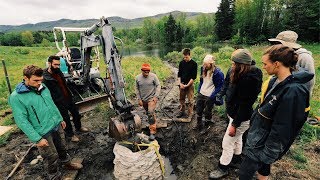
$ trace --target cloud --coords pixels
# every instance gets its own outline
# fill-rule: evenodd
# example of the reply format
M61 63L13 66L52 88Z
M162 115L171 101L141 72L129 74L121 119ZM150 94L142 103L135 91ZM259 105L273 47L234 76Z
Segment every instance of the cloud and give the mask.
M102 16L108 17L113 16L118 16L131 19L139 17L152 16L158 14L176 10L190 12L216 12L219 1L209 0L154 0L118 0L114 1L106 0L93 0L89 1L73 0L8 0L0 3L0 25L16 25L30 23L36 23L46 21L51 21L64 18L69 19L74 19L78 20L82 19L99 18Z

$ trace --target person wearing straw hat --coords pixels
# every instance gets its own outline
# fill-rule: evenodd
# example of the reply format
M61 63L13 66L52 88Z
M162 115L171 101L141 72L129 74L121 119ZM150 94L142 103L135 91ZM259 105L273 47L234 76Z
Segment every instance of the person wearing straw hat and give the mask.
M150 135L150 140L154 140L155 139L156 129L156 116L155 112L156 104L157 104L160 93L161 87L159 80L156 74L150 72L151 68L150 64L144 63L141 67L141 74L139 74L136 78L136 95L138 99L138 104L143 107L146 111L148 116Z
M268 39L271 44L282 44L295 50L296 54L298 55L298 59L297 66L302 68L308 72L313 74L315 75L315 71L314 60L312 56L312 52L308 51L299 44L297 43L298 35L296 32L288 30L289 31L283 31L278 34L275 38ZM311 98L312 94L315 82L315 76L310 81L306 83L308 89L310 93Z

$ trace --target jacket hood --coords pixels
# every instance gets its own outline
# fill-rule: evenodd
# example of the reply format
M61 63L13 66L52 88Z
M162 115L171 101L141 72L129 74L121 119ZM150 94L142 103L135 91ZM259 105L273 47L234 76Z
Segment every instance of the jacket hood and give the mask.
M48 71L48 68L46 68L45 70L44 68L43 78L46 80L55 80Z
M262 71L254 65L251 65L251 69L248 73L243 76L246 78L248 78L260 81L262 78Z
M20 83L16 86L16 87L15 89L18 94L26 93L32 91L32 90L34 91L41 92L44 88L45 90L45 86L41 84L40 88L37 90L34 88L27 86L24 82L24 81Z
M24 82L22 82L18 84L15 89L17 93L21 94L22 93L30 92L30 89L26 86Z
M314 74L306 71L302 68L300 68L296 71L292 72L292 74L294 81L301 83L306 83L310 81L314 76Z
M303 48L299 48L299 49L295 51L298 55L301 54L306 53L311 55L312 57L312 52L307 50Z

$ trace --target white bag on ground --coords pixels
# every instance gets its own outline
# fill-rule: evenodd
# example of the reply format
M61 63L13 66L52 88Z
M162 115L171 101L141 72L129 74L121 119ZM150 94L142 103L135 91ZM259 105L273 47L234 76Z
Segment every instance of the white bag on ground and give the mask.
M132 152L131 150L117 142L114 147L113 151L115 155L114 164L115 164L114 169L114 175L116 179L121 180L138 180L153 179L158 180L163 179L161 166L156 153L155 147L159 151L159 146L157 141L153 141L152 143L154 146L151 146L144 150L136 152ZM161 156L160 157L160 161L164 162Z

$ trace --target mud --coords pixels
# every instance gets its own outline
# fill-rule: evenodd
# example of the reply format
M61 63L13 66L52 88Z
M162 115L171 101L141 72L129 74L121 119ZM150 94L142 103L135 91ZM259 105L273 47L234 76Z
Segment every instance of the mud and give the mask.
M195 119L188 123L169 122L168 127L158 129L156 137L160 145L160 153L171 161L166 164L171 163L172 167L169 174L175 174L168 179L196 179L208 179L208 174L217 166L222 150L221 144L224 133L227 126L227 121L225 117L220 117L215 107L214 114L214 123L209 123L205 131L194 130L195 123ZM82 120L83 126L87 127L91 130L89 133L79 134L80 142L76 143L69 142L68 145L69 152L72 157L84 157L83 165L84 167L78 174L77 179L114 179L112 172L114 155L113 152L114 140L108 136L107 132L109 119L115 115L113 111L109 109L105 103L97 109L85 114ZM14 164L24 155L30 144L26 136L21 133L15 133L10 138L8 143L4 146L0 148L0 179L4 179L10 172L14 168ZM178 98L179 89L175 82L176 80L173 75L165 82L161 92L161 97L157 109L157 114L158 118L171 118L177 114L179 105ZM43 168L43 162L40 162L35 165L28 164L39 155L37 148L33 148L14 175L12 179L27 179L38 180L46 178L46 173ZM275 164L272 168L272 179L317 179L317 173L307 171L309 170L296 171L292 165L287 168L291 161L284 160ZM314 158L319 159L319 142L315 147L310 149ZM236 179L237 175L234 169L230 169L230 175L224 179ZM148 129L143 130L148 134Z

